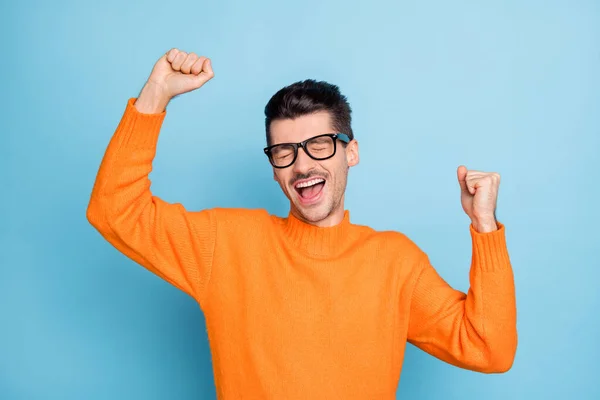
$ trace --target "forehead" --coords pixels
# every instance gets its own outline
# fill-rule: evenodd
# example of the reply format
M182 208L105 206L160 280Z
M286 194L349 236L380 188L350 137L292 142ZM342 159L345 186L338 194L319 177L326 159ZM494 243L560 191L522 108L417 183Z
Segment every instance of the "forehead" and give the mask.
M296 143L317 135L327 133L334 133L329 112L325 111L320 111L315 113L298 117L294 119L283 119L272 121L270 128L270 136L272 144L290 142Z

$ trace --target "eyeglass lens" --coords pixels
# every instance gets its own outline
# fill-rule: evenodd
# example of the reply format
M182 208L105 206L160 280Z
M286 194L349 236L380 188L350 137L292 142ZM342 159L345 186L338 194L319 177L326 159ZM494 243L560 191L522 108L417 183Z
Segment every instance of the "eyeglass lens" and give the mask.
M334 138L327 136L313 138L306 143L305 148L309 155L316 159L325 159L333 155L334 149ZM272 159L275 165L280 166L291 164L295 157L295 146L286 144L282 144L274 147L271 150Z

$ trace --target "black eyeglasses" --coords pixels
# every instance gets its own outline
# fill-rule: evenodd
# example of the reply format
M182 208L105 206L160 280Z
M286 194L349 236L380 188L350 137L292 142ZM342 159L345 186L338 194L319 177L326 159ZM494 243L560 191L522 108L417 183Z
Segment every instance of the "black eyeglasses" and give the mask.
M286 168L293 164L297 158L299 147L303 148L306 154L314 160L325 160L334 156L336 152L336 144L338 139L345 143L349 143L350 139L348 135L341 133L331 133L327 134L323 134L310 138L298 143L282 143L269 146L263 149L273 167L278 168Z

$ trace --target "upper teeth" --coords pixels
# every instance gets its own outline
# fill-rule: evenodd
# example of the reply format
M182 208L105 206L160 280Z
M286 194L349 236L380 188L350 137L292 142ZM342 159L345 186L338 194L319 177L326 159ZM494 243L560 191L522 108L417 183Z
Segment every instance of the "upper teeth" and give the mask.
M319 183L324 182L324 179L320 178L316 178L309 181L303 182L297 185L296 187L299 188L307 187L312 186Z

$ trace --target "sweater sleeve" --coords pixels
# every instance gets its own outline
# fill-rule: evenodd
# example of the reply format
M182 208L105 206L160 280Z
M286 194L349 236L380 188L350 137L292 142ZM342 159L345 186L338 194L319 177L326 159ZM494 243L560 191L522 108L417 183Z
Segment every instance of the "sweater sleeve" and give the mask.
M455 366L479 372L490 373L506 372L513 364L517 346L516 307L514 279L505 238L505 226L498 222L498 230L486 233L478 233L470 224L470 230L472 241L472 260L470 272L470 287L467 293L453 289L442 279L431 265L427 256L423 257L418 278L412 296L408 335L408 341L428 353Z
M129 258L188 294L200 302L209 280L216 235L216 220L212 209L195 212L187 211L180 203L170 204L151 194L149 176L156 150L159 133L167 111L157 114L144 114L135 109L133 98L128 101L120 122L105 151L92 191L87 210L87 219L108 242Z

